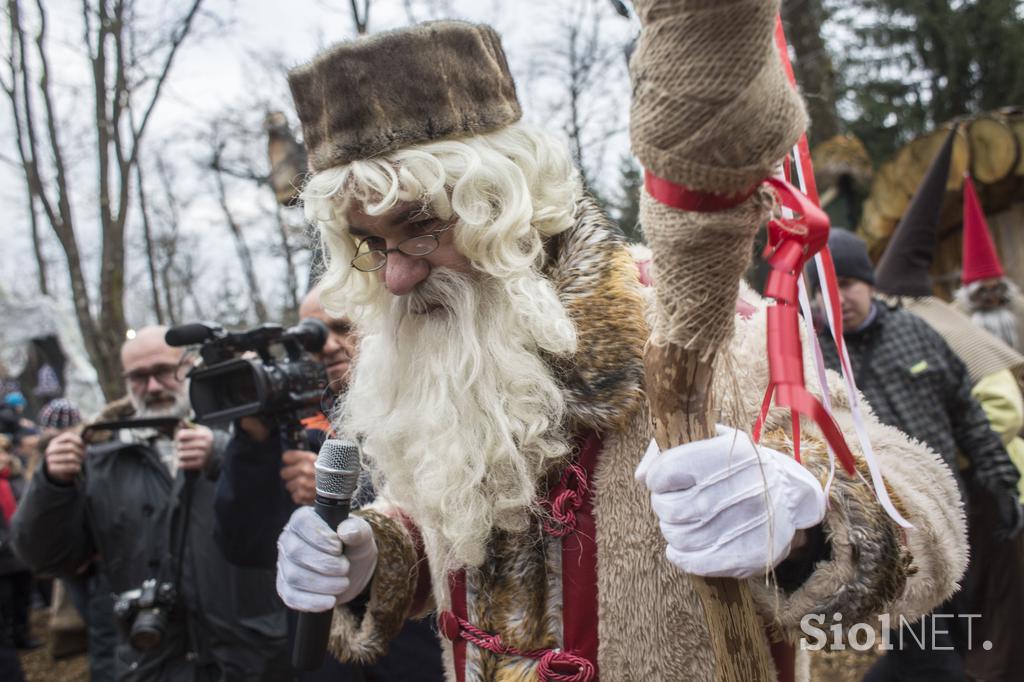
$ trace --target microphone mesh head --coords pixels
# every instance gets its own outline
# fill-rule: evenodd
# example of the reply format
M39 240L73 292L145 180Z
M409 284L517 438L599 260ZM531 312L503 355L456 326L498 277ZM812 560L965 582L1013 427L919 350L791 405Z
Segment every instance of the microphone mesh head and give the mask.
M361 465L359 447L354 442L328 438L321 447L315 464L316 490L319 495L334 499L350 499L358 484Z

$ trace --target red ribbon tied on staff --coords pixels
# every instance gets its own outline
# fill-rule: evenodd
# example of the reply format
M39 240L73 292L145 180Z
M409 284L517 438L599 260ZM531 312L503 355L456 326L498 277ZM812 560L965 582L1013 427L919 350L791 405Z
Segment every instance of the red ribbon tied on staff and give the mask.
M805 387L802 347L799 333L798 296L798 280L806 263L828 244L829 220L825 212L791 184L779 178L770 178L765 181L775 192L779 204L793 212L793 217L777 217L768 223L768 242L764 256L771 269L764 290L765 296L775 300L767 309L767 343L769 366L769 382L753 435L758 442L773 394L777 405L791 408L794 456L799 462L799 413L815 421L846 472L855 476L854 460L843 435L831 414Z

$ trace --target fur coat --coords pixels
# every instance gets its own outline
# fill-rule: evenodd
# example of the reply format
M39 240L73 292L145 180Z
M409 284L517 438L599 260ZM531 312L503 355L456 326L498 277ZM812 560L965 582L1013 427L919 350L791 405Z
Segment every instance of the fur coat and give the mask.
M380 555L368 602L356 609L338 606L333 622L330 650L342 660L367 661L379 656L407 617L436 607L450 681L543 680L552 672L573 673L589 665L590 680L714 680L715 665L702 610L690 578L666 560L665 545L645 487L634 480L634 471L653 435L644 390L642 353L647 334L644 297L635 266L620 235L594 205L583 203L575 228L551 240L546 271L578 328L579 348L572 362L554 365L569 404L569 430L577 436L577 461L588 483L569 495L567 524L551 503L541 503L530 531L520 534L494 533L485 563L433 586L416 523L382 501L362 513L375 530ZM931 451L868 416L869 430L895 503L914 528L904 533L881 509L868 485L840 472L833 484L823 529L828 551L804 580L786 591L769 576L749 580L758 609L775 633L796 641L803 614L824 614L827 624L838 611L849 625L884 612L911 617L921 616L954 592L967 560L964 520L956 484L941 460ZM747 430L753 425L767 381L764 305L749 318L736 320L736 335L715 376L720 421ZM802 461L824 483L829 470L825 448L813 424L803 424ZM771 411L763 443L791 453L788 411ZM845 434L854 434L840 378L832 375L832 404ZM549 498L564 502L575 475L554 477Z

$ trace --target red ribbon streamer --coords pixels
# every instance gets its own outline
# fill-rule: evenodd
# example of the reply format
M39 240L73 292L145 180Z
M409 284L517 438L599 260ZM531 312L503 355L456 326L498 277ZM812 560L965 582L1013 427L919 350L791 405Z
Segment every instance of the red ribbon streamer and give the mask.
M817 424L846 471L851 475L855 474L854 459L838 426L822 404L805 389L801 340L799 335L798 294L798 279L806 262L827 245L829 222L827 215L806 196L786 181L774 178L765 181L775 190L780 204L794 212L794 218L779 218L769 222L766 259L772 269L768 276L764 293L776 303L767 310L768 354L770 379L762 409L754 428L754 439L759 441L770 400L774 393L775 402L811 419ZM799 423L794 415L793 426L794 454L799 460Z

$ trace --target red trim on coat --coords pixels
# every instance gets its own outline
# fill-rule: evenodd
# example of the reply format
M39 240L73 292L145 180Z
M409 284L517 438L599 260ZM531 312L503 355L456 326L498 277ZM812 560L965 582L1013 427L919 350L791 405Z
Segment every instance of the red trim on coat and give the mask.
M603 444L598 435L591 432L584 436L580 441L577 463L585 472L589 484L581 506L575 511L576 523L574 532L562 538L563 649L593 662L595 670L594 682L599 679L598 658L598 617L596 521L593 510L593 476Z
M796 652L795 645L784 641L779 642L774 642L770 644L770 650L777 673L777 678L778 682L795 682L795 662Z
M412 602L410 608L410 614L420 613L426 606L431 594L431 580L428 562L425 551L422 536L417 526L410 518L400 511L397 511L396 517L398 521L402 523L412 539L416 555L417 578Z
M449 575L449 587L452 602L451 611L442 613L441 624L442 632L451 643L453 650L453 654L456 682L465 682L466 674L466 654L467 640L459 635L459 628L458 619L468 621L467 595L467 589L464 570L459 570ZM447 617L454 614L454 618Z

